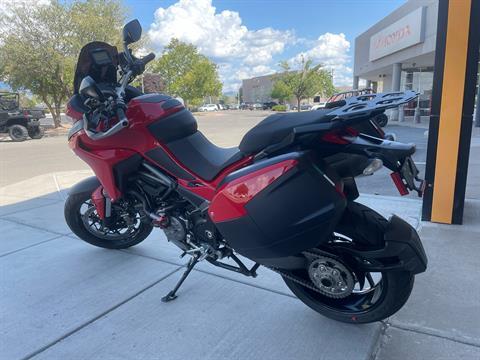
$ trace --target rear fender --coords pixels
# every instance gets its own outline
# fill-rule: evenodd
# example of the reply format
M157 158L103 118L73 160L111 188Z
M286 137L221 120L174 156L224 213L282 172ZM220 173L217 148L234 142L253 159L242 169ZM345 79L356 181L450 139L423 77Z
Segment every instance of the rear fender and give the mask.
M415 229L409 224L397 216L393 215L390 219L384 237L384 246L379 249L368 251L357 250L352 248L340 245L333 246L334 249L340 253L345 253L352 256L359 262L359 266L362 270L374 272L391 271L407 271L413 274L417 274L426 271L428 261L421 241Z

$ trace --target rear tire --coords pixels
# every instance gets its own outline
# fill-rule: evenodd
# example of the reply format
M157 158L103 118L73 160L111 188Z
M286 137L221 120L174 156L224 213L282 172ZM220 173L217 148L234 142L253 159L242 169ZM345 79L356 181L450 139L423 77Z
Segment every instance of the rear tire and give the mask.
M44 130L42 127L38 126L39 127L32 128L28 130L28 135L33 139L41 139L44 135Z
M20 142L25 141L28 137L28 131L26 127L22 125L16 124L12 125L8 128L10 138L15 142Z
M376 302L368 307L360 305L363 295L352 294L342 299L332 299L307 288L294 281L284 277L284 281L293 293L303 302L318 313L335 320L347 323L369 323L382 320L390 316L396 312L405 304L408 299L414 284L414 275L408 272L399 271L381 272L381 279L377 286L382 285L375 290L379 293L371 295L372 299L378 296ZM348 205L342 220L336 228L335 232L349 237L356 244L363 247L367 246L372 249L377 248L382 245L387 224L387 220L373 210L363 205L353 202ZM328 246L321 249L328 251ZM360 308L355 309L351 303Z
M110 249L125 249L138 244L148 237L154 227L152 225L140 222L138 231L132 236L127 238L117 239L106 239L93 235L86 227L80 212L82 205L90 199L91 193L80 193L76 194L70 195L66 201L64 209L64 215L67 223L72 232L85 242L98 247Z

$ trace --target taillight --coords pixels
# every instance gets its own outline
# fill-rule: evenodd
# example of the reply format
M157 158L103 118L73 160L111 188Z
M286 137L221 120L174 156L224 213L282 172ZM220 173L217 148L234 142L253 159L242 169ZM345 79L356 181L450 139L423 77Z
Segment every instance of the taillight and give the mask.
M246 215L245 205L256 195L277 179L295 166L299 161L292 159L274 164L253 172L224 185L217 193L213 199L209 209L209 216L215 222L220 222L235 219Z
M322 136L321 140L325 142L336 144L343 145L351 143L351 141L349 138L358 136L359 132L355 129L350 127L346 127L341 129L332 131L327 133Z

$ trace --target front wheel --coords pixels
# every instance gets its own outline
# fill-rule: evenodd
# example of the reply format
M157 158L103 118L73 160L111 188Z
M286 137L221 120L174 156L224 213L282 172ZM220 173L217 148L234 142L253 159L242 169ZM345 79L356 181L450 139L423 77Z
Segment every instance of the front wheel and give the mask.
M385 319L399 310L405 303L409 297L414 283L414 275L404 271L394 271L377 273L363 272L350 260L328 253L328 245L307 252L308 264L308 269L296 270L283 277L287 285L296 296L309 307L321 314L338 321L349 323L369 323ZM352 202L348 206L342 220L335 229L331 242L340 241L353 247L372 250L382 245L387 224L387 220L371 209L360 204Z
M139 244L151 233L153 226L147 223L141 221L141 216L132 204L127 201L112 204L112 212L108 225L104 224L98 215L95 207L91 199L91 194L87 192L85 193L73 194L69 196L65 204L64 213L66 221L73 233L86 242L98 247L113 249L124 249Z

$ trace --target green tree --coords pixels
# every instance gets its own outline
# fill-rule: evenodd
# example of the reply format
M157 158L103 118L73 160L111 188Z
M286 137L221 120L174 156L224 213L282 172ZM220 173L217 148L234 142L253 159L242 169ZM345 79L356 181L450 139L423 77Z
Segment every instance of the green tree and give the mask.
M296 98L298 111L300 111L300 104L302 99L310 98L317 94L319 94L324 97L333 95L335 88L333 85L331 73L328 71L320 64L313 66L312 60L306 60L302 57L301 65L299 71L293 71L287 62L281 62L280 67L282 68L283 72L278 78L277 82L280 82L277 87L285 88L289 90L292 95Z
M172 39L160 58L152 65L152 71L160 74L165 85L166 92L176 96L180 96L184 101L186 106L200 104L205 96L218 96L221 94L222 84L219 79L217 70L217 66L206 57L200 54L195 46L182 42L177 39Z
M61 2L57 0L53 0L45 5L36 5L21 3L12 6L7 13L0 14L0 63L0 78L16 90L20 89L29 90L46 104L53 117L55 127L59 126L61 121L60 114L63 104L72 95L74 70L77 56L82 46L91 41L104 41L113 44L120 44L120 39L121 28L125 18L125 12L119 0L74 0L70 2Z
M292 92L285 82L280 79L280 80L275 81L272 89L271 96L273 99L277 99L282 105L287 100L292 97Z

